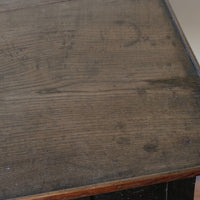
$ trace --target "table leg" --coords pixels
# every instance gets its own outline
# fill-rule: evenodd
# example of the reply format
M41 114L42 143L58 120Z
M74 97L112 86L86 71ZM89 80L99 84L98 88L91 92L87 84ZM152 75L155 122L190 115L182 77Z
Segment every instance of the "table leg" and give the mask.
M200 176L199 176L197 177L196 178L195 189L194 196L194 200L200 200Z

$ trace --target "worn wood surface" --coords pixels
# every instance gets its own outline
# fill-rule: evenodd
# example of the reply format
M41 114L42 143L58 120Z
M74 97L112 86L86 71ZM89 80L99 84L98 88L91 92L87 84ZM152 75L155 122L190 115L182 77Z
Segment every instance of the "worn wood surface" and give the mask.
M0 155L0 199L18 197L77 187L109 182L132 178L136 181L142 177L154 174L157 178L164 173L175 171L184 173L185 169L200 168L200 80L196 73L170 17L163 0L42 0L27 1L23 0L1 0L0 5Z

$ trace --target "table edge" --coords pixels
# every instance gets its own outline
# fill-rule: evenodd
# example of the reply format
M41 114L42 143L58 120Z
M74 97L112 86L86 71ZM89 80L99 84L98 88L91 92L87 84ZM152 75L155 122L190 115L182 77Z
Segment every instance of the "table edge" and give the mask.
M8 200L62 200L60 199L65 200L73 199L90 196L106 193L114 192L129 189L156 184L173 181L181 179L190 178L192 178L200 175L200 166L197 167L184 169L162 173L156 174L137 177L125 179L114 181L102 183L75 188L55 191L22 197L13 198Z
M178 32L184 45L187 52L191 60L198 75L200 76L200 64L197 60L187 39L179 22L177 18L175 13L174 12L170 2L168 1L170 0L164 0L165 3L171 17L176 29Z

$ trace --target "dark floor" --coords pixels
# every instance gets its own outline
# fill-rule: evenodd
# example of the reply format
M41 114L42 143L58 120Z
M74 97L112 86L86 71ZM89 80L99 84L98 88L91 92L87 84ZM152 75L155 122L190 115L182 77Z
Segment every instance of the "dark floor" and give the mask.
M126 190L118 192L111 193L94 196L86 198L78 199L76 200L193 200L194 194L195 179L194 178L192 179L188 179L182 180L166 183L154 185L138 188Z

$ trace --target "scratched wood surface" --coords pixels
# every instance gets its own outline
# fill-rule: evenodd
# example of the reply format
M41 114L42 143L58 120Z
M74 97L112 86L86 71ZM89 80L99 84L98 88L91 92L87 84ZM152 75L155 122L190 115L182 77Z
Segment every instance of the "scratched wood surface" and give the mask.
M20 0L0 0L0 199L10 198L36 194L94 184L131 178L135 180L142 176L165 173L178 170L182 173L186 169L200 166L200 81L177 33L163 0L36 0L32 1Z

